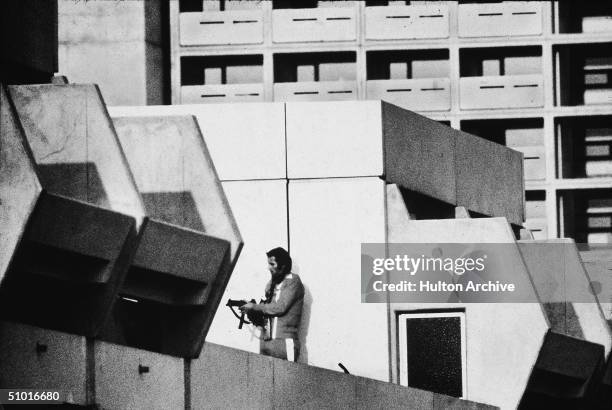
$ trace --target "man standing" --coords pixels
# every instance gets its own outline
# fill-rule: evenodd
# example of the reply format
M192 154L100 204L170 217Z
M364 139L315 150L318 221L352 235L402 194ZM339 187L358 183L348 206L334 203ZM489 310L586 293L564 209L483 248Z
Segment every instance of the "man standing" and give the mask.
M260 344L260 354L297 362L300 349L298 334L301 319L304 295L304 287L298 275L291 272L292 260L288 252L279 246L266 253L268 260L268 268L271 275L271 279L266 286L265 292L266 298L264 302L259 304L248 303L241 307L241 310L251 313L260 313L270 318L269 332L263 332Z

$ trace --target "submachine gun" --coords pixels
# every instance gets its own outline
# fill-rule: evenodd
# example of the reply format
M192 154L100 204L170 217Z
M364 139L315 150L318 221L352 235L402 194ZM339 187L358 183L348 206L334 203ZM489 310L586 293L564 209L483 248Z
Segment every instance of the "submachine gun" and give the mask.
M267 317L263 313L254 311L249 311L248 313L243 311L238 314L234 308L240 308L248 302L245 300L237 300L229 299L226 306L228 306L234 315L239 321L238 329L242 329L243 324L252 324L256 326L262 327L266 327ZM250 303L256 303L254 299L251 299ZM244 318L246 314L247 319Z

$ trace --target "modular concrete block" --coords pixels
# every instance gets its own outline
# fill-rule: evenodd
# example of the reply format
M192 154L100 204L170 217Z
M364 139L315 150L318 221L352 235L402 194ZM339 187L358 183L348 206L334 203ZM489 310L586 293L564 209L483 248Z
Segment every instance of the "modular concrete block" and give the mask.
M330 102L317 104L309 103L286 103L287 160L288 178L314 178L337 177L376 176L383 174L383 159L382 128L380 112L380 102L352 102L338 103Z
M2 185L12 193L30 190L30 200L34 199L30 182L34 177L44 192L38 198L35 208L28 211L28 223L19 234L21 242L13 254L2 254L4 266L13 258L12 263L0 290L3 316L44 327L90 336L97 334L113 302L135 245L136 225L141 219L144 211L98 90L95 86L26 85L9 87L7 96L14 110L13 114L6 113L7 124L17 129L3 129L2 138L22 138L5 146L22 145L28 155L16 151L13 160L21 163L14 171L29 169L30 176L20 175L25 184L18 188L10 184ZM22 210L34 205L24 198L24 209L6 208L13 215L8 219L24 222Z
M355 387L355 395L352 408L359 409L400 409L411 408L418 409L433 408L435 399L437 394L427 391L411 388L407 388L396 384L379 382L358 377L354 379Z
M0 90L0 200L2 215L0 220L3 239L0 243L0 284L1 284L17 246L25 230L28 218L35 205L42 188L37 176L33 157L14 111L10 106L4 86Z
M98 83L108 102L112 104L163 104L163 83L164 69L162 51L162 1L156 0L141 2L75 2L68 0L59 0L58 5L58 64L60 73L76 83Z
M139 244L121 292L124 296L114 314L115 323L106 330L105 339L178 356L197 357L242 246L242 240L198 126L193 117L169 116L165 117L122 117L114 120L117 132L147 211L147 216L141 230ZM137 308L126 304L133 303L129 297L143 305ZM129 329L139 326L138 322L145 326L138 332Z
M521 153L486 140L469 134L456 132L455 149L455 168L457 204L463 206L472 211L489 216L503 216L510 222L517 225L521 225L525 219L524 206L523 157Z
M512 223L521 225L524 220L524 203L522 161L521 154L502 146L440 124L419 115L401 109L390 104L382 103L385 155L385 179L389 182L453 205L462 206L471 211L490 216L504 216Z
M57 389L66 394L73 404L86 405L89 399L87 388L86 341L85 337L9 322L0 322L0 389Z
M191 402L192 408L273 408L273 361L265 357L206 342L200 357L191 361Z
M452 204L456 204L455 137L457 131L421 116L387 103L382 103L382 121L384 129L385 163L385 177L386 181L440 200Z
M103 409L127 408L132 409L177 409L184 408L185 400L184 363L183 359L123 346L96 341L94 348L94 357L95 365L93 379L89 382L94 384L95 394L95 404Z
M144 210L109 117L103 100L96 85L24 85L22 86L9 86L9 92L37 165L44 188L50 192L130 215L140 219L144 216Z
M353 404L357 393L355 383L352 377L344 377L336 372L316 367L279 360L274 360L273 408L315 409L335 407L341 407L350 408Z

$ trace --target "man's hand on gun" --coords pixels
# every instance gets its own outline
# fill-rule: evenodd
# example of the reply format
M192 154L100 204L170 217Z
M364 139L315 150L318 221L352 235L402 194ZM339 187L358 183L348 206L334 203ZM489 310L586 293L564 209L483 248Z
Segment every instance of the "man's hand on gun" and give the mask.
M243 312L247 313L251 310L252 310L255 305L256 307L256 304L252 302L249 302L239 307L240 311Z
M266 317L260 312L253 309L257 304L253 298L250 302L243 300L234 300L230 299L225 306L228 306L239 320L239 324L238 328L241 329L244 324L253 324L256 326L266 326ZM233 310L236 306L240 311L240 316ZM249 321L245 319L245 314Z

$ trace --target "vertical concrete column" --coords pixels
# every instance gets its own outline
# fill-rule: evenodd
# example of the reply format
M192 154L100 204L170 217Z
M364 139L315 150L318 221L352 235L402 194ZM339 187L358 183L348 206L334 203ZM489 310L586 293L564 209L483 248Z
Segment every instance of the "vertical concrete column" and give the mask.
M106 101L110 105L135 105L160 104L164 103L163 30L164 2L159 0L143 1L86 1L58 0L58 71L73 83L94 82L99 84Z

